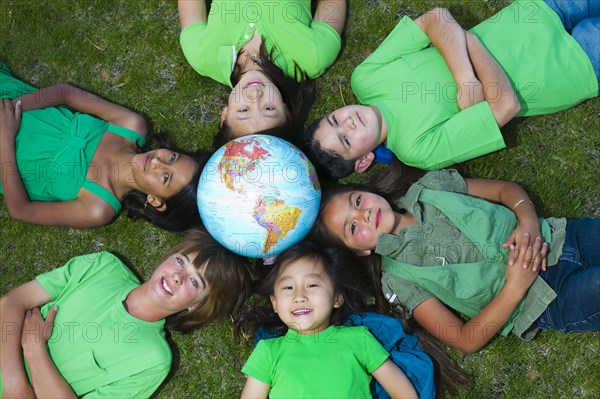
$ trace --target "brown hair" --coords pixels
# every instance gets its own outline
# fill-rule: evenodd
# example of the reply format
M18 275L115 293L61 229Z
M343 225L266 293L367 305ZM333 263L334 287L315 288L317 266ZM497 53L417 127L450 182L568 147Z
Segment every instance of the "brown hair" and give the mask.
M227 250L204 231L197 230L189 233L161 259L161 263L174 254L179 253L195 256L192 262L197 270L202 270L208 287L208 295L198 303L191 310L187 309L167 317L166 326L172 330L182 332L189 332L209 322L222 320L228 316L236 316L242 305L251 292L251 283L250 264L248 260Z

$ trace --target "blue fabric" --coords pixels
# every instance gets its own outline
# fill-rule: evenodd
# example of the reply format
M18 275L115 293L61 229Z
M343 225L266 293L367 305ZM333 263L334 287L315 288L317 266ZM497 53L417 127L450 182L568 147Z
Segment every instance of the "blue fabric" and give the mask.
M395 156L393 152L387 148L385 144L380 144L373 152L375 156L375 161L378 162L388 164L388 165L392 163L392 160L394 156Z
M566 237L558 264L550 267L539 274L557 294L556 299L550 303L548 307L535 323L542 329L558 330L564 332L600 330L600 219L587 218L579 220L571 220L567 222Z
M556 12L565 28L581 46L590 59L600 86L600 0L545 0L546 4Z
M411 381L419 395L420 399L435 399L434 369L432 360L418 345L418 336L414 334L410 335L405 333L400 319L374 313L352 314L345 325L354 326L366 326L390 354L391 361L398 365ZM374 378L371 383L371 392L374 399L389 399L390 397L379 383ZM256 346L260 340L274 338L278 336L274 330L260 327L257 331L254 344Z
M357 326L366 326L369 330L380 342L390 354L392 361L399 366L411 381L418 393L420 399L435 399L435 388L433 363L429 356L418 346L418 337L415 333L410 335L405 333L400 319L373 313L365 313L360 315L350 315L350 323ZM373 398L384 399L391 398L379 383L374 378L371 383L371 390Z

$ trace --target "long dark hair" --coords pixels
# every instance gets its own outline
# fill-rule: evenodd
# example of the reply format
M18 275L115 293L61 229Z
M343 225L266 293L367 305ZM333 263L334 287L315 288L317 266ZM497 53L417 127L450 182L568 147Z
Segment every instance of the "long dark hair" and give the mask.
M147 194L137 190L132 190L125 194L122 205L128 216L133 219L143 219L165 230L175 232L183 232L201 226L201 221L196 202L198 182L203 168L211 154L207 152L190 152L179 149L163 134L153 134L148 137L147 144L141 149L142 153L156 147L169 149L192 157L198 164L198 169L188 184L177 193L165 201L166 207L165 211L159 211L147 202Z
M303 71L296 64L294 67L294 76L288 76L273 60L273 49L269 52L266 50L264 38L259 51L259 57L255 62L259 63L262 70L279 90L281 94L289 114L286 122L283 125L255 133L258 134L267 134L282 138L293 143L297 136L303 129L315 99L315 92L314 81ZM224 121L213 140L213 149L216 150L226 143L234 138L233 133ZM232 73L231 78L232 83L235 87L241 76L241 68L236 64Z

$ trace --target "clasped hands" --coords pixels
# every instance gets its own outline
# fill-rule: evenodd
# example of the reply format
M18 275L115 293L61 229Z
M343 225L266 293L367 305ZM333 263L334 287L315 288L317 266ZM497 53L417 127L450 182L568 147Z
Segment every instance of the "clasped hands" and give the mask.
M547 259L548 245L543 239L540 229L539 224L535 223L520 223L520 225L515 229L502 246L509 249L509 256L508 265L511 266L517 265L525 269L530 268L535 272L539 270L545 271L547 267Z

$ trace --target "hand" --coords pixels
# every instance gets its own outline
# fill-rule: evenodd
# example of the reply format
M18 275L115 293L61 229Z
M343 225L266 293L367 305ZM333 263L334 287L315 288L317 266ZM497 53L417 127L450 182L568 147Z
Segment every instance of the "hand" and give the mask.
M506 282L505 287L509 288L522 295L528 290L538 276L539 271L532 268L513 267L509 264L506 269ZM523 263L530 252L525 250L520 252L516 260L517 264ZM542 249L545 257L547 247Z
M21 101L17 101L16 106L13 106L11 99L2 99L0 102L0 138L13 141L17 131L18 131L21 121L22 109L22 105Z
M546 255L548 250L548 245L543 240L540 230L537 220L535 223L521 223L511 234L502 246L502 248L510 248L508 266L513 266L515 263L526 269L530 266L534 272L541 268L544 272L547 267L547 259ZM517 260L522 258L522 263Z
M46 319L44 320L38 307L26 311L22 331L21 344L25 356L26 356L40 350L46 350L46 343L51 336L58 307L54 306L48 313Z
M483 86L481 82L474 76L470 78L459 82L457 82L457 100L459 108L463 110L467 108L480 102L485 101L485 95Z

